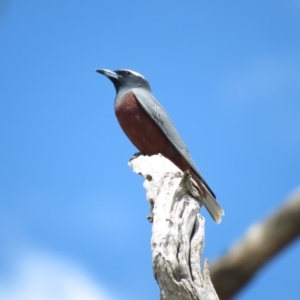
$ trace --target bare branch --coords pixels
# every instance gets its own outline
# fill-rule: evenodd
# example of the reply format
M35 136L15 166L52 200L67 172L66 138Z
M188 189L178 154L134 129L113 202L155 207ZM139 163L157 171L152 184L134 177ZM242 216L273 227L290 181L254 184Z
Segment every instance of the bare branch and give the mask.
M230 299L253 278L257 271L263 266L274 256L297 238L300 234L300 190L293 194L288 200L283 207L264 221L254 225L250 228L243 239L237 244L224 256L210 267L211 278L220 299L225 300Z

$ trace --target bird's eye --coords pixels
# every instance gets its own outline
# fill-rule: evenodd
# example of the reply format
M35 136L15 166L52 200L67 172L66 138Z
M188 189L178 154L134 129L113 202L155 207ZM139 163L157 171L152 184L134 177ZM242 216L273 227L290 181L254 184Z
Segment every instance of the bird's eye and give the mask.
M124 76L125 74L127 76L131 74L129 71L124 71L122 72Z

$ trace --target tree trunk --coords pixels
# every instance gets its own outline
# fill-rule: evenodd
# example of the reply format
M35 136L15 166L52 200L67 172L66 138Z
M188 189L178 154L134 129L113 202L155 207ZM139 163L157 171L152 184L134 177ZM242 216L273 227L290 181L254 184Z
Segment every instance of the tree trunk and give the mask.
M206 300L219 299L211 282L208 267L208 261L205 259L203 268L201 270L201 263L204 244L204 219L199 213L200 207L202 202L198 188L188 172L183 173L171 162L161 155L155 155L150 157L141 155L132 159L129 164L133 168L134 172L142 175L145 179L144 186L147 191L147 198L151 206L151 213L148 219L153 222L151 246L152 250L152 259L154 275L160 287L160 299L165 300Z

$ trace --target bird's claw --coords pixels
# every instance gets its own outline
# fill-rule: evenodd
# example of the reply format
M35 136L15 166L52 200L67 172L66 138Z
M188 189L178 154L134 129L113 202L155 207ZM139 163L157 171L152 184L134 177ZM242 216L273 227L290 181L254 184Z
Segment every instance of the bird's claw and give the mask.
M140 156L140 155L144 155L143 154L142 152L137 152L133 154L129 161L131 161L136 158Z

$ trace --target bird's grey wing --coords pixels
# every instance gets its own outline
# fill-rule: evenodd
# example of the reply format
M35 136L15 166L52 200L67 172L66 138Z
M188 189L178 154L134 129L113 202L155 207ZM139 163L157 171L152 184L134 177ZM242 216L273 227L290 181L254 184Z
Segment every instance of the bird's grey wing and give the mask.
M211 190L197 169L185 144L177 131L170 118L164 109L158 101L154 97L151 92L143 89L138 88L134 88L132 91L136 98L147 113L156 123L162 130L163 132L172 144L177 150L182 155L192 168L194 172L198 175L199 179L205 184L214 197L215 197L214 193Z

